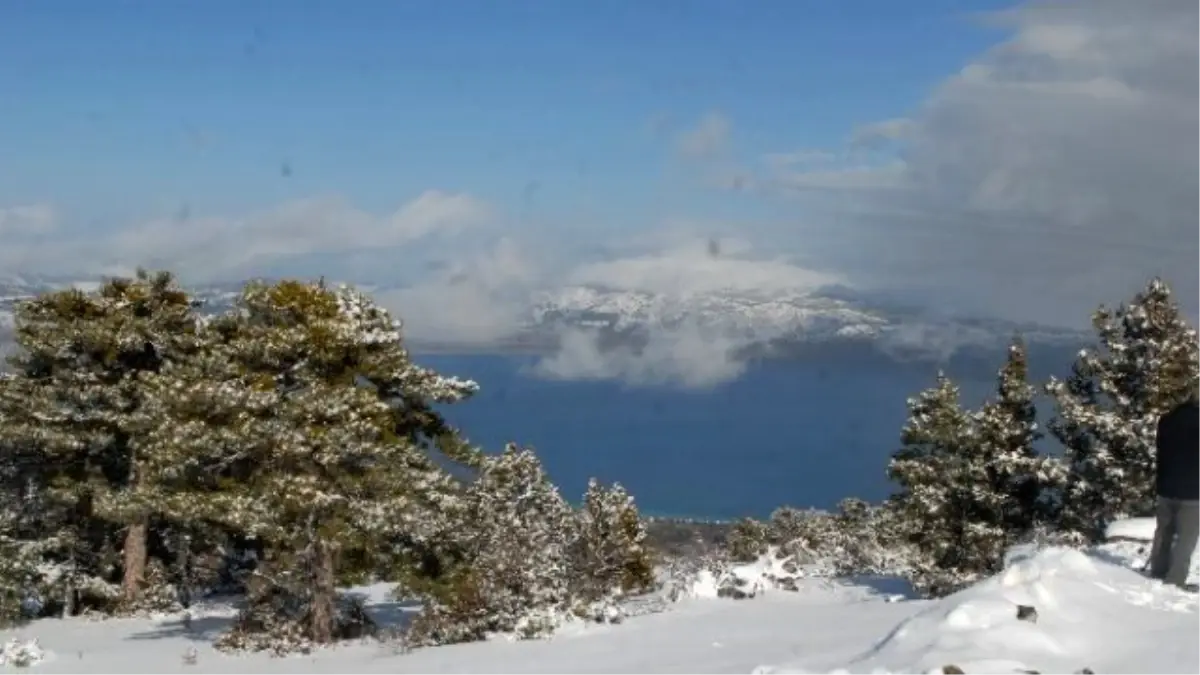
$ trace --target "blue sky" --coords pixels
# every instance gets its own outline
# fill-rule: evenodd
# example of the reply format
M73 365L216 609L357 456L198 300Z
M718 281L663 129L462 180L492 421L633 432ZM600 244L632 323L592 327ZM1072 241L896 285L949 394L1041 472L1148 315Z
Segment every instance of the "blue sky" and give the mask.
M383 209L433 186L466 191L516 209L523 205L527 183L537 180L543 209L571 210L589 190L606 195L596 208L616 226L643 221L656 211L686 208L697 192L671 178L655 123L687 124L713 109L752 126L744 151L830 146L843 140L857 124L907 113L939 80L997 37L970 19L972 13L996 8L995 2L764 2L751 7L729 1L562 3L534 0L518 2L332 2L110 2L45 0L0 6L0 88L7 102L0 131L0 201L46 199L61 204L76 219L104 222L152 215L166 201L187 201L195 209L243 209L318 192L339 192L364 208Z
M758 284L767 268L784 284L805 280L911 291L934 302L1019 318L1049 320L1124 296L1152 273L1195 280L1195 148L1194 62L1195 2L1164 0L1133 13L1122 0L1027 5L995 2L856 0L550 2L546 0L419 2L17 0L0 4L0 238L0 266L95 271L145 263L170 266L199 278L277 271L357 275L378 282L441 289L438 275L469 276L492 305L497 287L516 289L584 281L654 284L666 268L678 279L722 275ZM721 240L729 258L719 269L696 263L696 241Z

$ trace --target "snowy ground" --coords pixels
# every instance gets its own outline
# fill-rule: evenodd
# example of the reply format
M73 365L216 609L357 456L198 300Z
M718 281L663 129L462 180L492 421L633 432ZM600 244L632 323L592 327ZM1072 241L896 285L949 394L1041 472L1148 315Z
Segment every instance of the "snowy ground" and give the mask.
M228 610L217 606L200 612L186 628L178 616L155 620L44 620L0 635L0 640L37 639L48 656L32 669L38 672L113 673L422 672L606 672L610 673L661 672L786 673L811 672L937 672L950 663L967 672L1076 672L1086 667L1097 673L1131 672L1200 673L1200 622L1196 595L1151 582L1135 571L1144 561L1145 543L1123 540L1087 555L1063 549L1018 553L1004 573L941 601L895 600L894 589L878 584L853 585L817 580L804 581L799 592L774 591L750 600L699 598L681 601L663 613L637 617L615 626L570 626L548 641L512 642L504 640L399 653L379 644L350 644L308 656L277 658L263 655L227 656L211 650L210 639L226 625ZM370 593L377 617L393 618L412 609L383 600L377 589L358 589ZM1037 610L1037 623L1017 619L1017 605L1031 605Z

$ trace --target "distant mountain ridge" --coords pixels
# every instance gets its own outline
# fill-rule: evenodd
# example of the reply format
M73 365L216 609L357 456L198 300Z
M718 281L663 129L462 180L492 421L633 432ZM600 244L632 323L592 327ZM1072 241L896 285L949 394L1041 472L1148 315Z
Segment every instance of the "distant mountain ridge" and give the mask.
M1031 345L1072 351L1090 340L1086 332L990 319L938 316L896 302L863 296L850 289L836 287L816 290L746 291L729 289L687 294L666 294L588 286L570 286L533 293L523 327L509 338L489 345L456 345L454 341L414 343L414 349L436 351L553 351L564 331L593 333L604 348L637 347L657 334L687 331L701 339L722 341L748 357L770 359L812 354L861 353L865 348L896 359L939 360L961 351L993 354L1019 332ZM85 289L95 288L99 280L24 276L0 276L0 342L8 342L15 303L40 293L73 286ZM241 283L201 285L189 288L207 313L228 309L237 296Z
M1076 347L1089 339L1088 332L994 319L963 317L939 317L916 308L857 297L847 289L753 293L726 291L674 296L635 291L578 286L538 295L532 307L532 331L572 327L633 339L655 331L692 330L708 337L756 347L762 355L779 354L807 345L835 342L872 342L897 354L928 355L944 354L964 347L990 350L1007 344L1018 333L1031 343Z

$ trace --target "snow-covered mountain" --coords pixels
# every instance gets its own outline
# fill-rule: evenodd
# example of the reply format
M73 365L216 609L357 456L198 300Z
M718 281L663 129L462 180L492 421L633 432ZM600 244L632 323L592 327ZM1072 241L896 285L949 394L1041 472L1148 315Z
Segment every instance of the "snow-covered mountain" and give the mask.
M724 290L687 294L664 294L586 286L571 286L532 294L523 330L504 344L551 348L564 328L596 332L608 344L639 343L658 331L692 331L704 338L718 339L761 356L784 356L816 346L870 345L896 357L944 356L967 347L993 351L1019 332L1031 343L1074 348L1087 338L1080 332L993 320L939 316L883 299L866 297L844 289L758 291ZM94 288L98 280L23 276L0 276L0 343L6 342L12 325L12 313L15 303L43 292L66 287ZM240 284L222 284L191 288L208 311L223 311L235 297Z
M831 343L871 343L897 355L945 354L964 348L992 349L1002 346L1018 332L1033 344L1075 347L1087 338L1084 332L988 319L940 316L893 302L861 296L845 289L767 292L721 291L683 295L664 295L645 292L580 286L537 294L531 310L533 331L566 327L587 329L633 340L659 330L695 330L704 335L762 349L764 354L785 355L791 350Z
M532 318L535 325L569 324L602 327L621 332L643 329L676 329L688 325L732 338L765 341L799 335L826 335L848 337L874 336L887 327L887 319L877 313L855 307L845 301L797 291L768 294L725 291L682 296L662 295L639 291L608 290L594 287L576 286L553 292L544 292L534 298Z

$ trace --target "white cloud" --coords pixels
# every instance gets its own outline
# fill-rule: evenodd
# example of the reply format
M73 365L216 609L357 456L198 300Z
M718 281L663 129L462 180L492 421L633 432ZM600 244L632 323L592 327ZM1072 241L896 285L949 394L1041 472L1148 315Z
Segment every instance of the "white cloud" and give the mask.
M541 271L530 256L511 239L502 238L491 248L449 263L428 279L407 287L385 290L374 294L379 302L403 318L408 337L422 342L463 345L485 345L512 336L529 320L529 297L541 279Z
M505 236L494 244L446 263L427 279L409 287L375 291L375 298L403 318L409 338L428 344L487 345L514 335L527 325L532 317L530 301L535 292L577 285L597 286L616 291L640 291L666 296L680 296L724 290L763 292L810 289L845 281L836 275L808 270L784 258L763 257L744 239L699 235L684 222L643 235L638 241L623 241L616 255L556 268L555 253ZM652 327L643 346L601 347L599 335L591 331L563 328L555 335L560 349L540 359L532 372L538 376L561 379L615 380L638 385L665 385L693 388L709 387L738 377L745 368L736 351L747 343L716 334L691 322L669 328Z
M905 139L910 136L914 128L913 120L905 118L894 118L876 122L861 126L854 130L850 140L852 147L863 148L874 147L888 143Z
M765 154L762 159L767 166L775 169L782 170L801 165L810 166L816 164L826 164L838 160L838 155L825 150L813 150L809 149L791 152L769 153Z
M608 253L581 260L566 257L561 243L541 233L527 233L524 239L481 225L504 217L472 197L430 191L386 215L371 214L333 198L304 199L242 216L196 216L185 219L160 219L105 234L56 236L53 246L36 246L34 238L22 238L25 248L7 246L0 253L0 264L16 262L19 270L54 273L128 275L138 266L173 269L187 283L242 280L255 275L271 275L270 266L301 259L294 273L345 279L344 271L360 272L379 301L403 319L409 339L426 344L485 346L514 336L530 323L532 298L537 291L578 284L680 297L723 290L754 292L813 289L846 280L835 274L811 270L782 255L763 256L743 237L723 235L746 225L668 221L664 226L610 243ZM535 372L546 377L622 380L630 383L706 387L737 377L744 367L733 352L744 344L686 324L667 329L657 328L642 348L601 349L593 334L566 329L560 334L561 350L541 361ZM25 233L38 233L52 222L52 210L39 207L3 210L4 226ZM363 268L383 270L388 267L418 268L403 281L386 274L372 280ZM427 237L453 234L439 247L412 248Z
M579 285L593 285L622 290L637 290L669 295L683 295L721 290L752 291L808 290L846 281L836 275L804 269L783 258L751 257L753 250L748 241L732 238L694 238L674 244L670 249L621 258L583 264L573 270L567 278L568 283Z
M825 169L777 170L770 180L763 183L770 188L793 192L826 191L897 190L907 187L906 164L902 161L891 161L883 164L868 164Z
M949 78L911 115L866 126L853 134L839 164L800 168L774 162L751 178L757 188L804 199L810 229L815 208L826 214L824 227L810 238L822 257L860 285L920 290L936 304L951 304L961 310L1057 324L1083 324L1097 303L1125 300L1151 276L1162 275L1175 286L1183 305L1194 314L1197 303L1200 186L1197 37L1198 7L1196 2L1093 0L1086 2L1038 2L993 17L1012 35ZM863 150L880 155L866 160L859 156Z
M646 243L659 242L663 247L577 266L564 278L567 284L597 286L616 291L640 291L673 298L724 291L759 293L814 290L822 286L846 281L838 275L803 268L786 258L761 256L745 239L696 236L676 228L657 238L645 238ZM666 385L687 388L707 388L738 378L746 368L738 349L748 346L748 338L737 338L718 333L690 320L674 326L645 326L644 345L603 345L601 336L593 332L568 328L559 333L560 350L540 360L532 371L544 377L563 379L615 380L637 385Z
M57 213L51 205L39 203L0 208L0 236L7 237L21 237L46 234L54 230L57 223Z
M710 159L722 155L726 150L730 141L731 125L728 119L722 114L715 112L711 112L704 115L694 126L679 133L676 138L676 151L682 156L692 159Z
M403 246L436 235L449 235L487 223L495 215L488 205L469 195L428 190L390 213L376 214L363 211L336 197L319 197L294 201L255 213L243 215L206 215L157 219L107 231L59 237L52 248L31 240L14 242L0 250L0 264L41 271L100 272L131 269L140 266L173 269L183 277L196 281L236 280L262 273L264 268L312 255L330 256L375 251Z
M580 330L566 330L561 333L558 351L538 361L532 370L537 375L553 379L578 380L614 380L636 385L662 385L696 389L708 388L736 379L744 372L746 364L737 358L734 351L739 345L737 341L706 336L695 327L685 327L673 330L651 332L646 344L637 349L622 346L614 349L602 350L594 335Z

